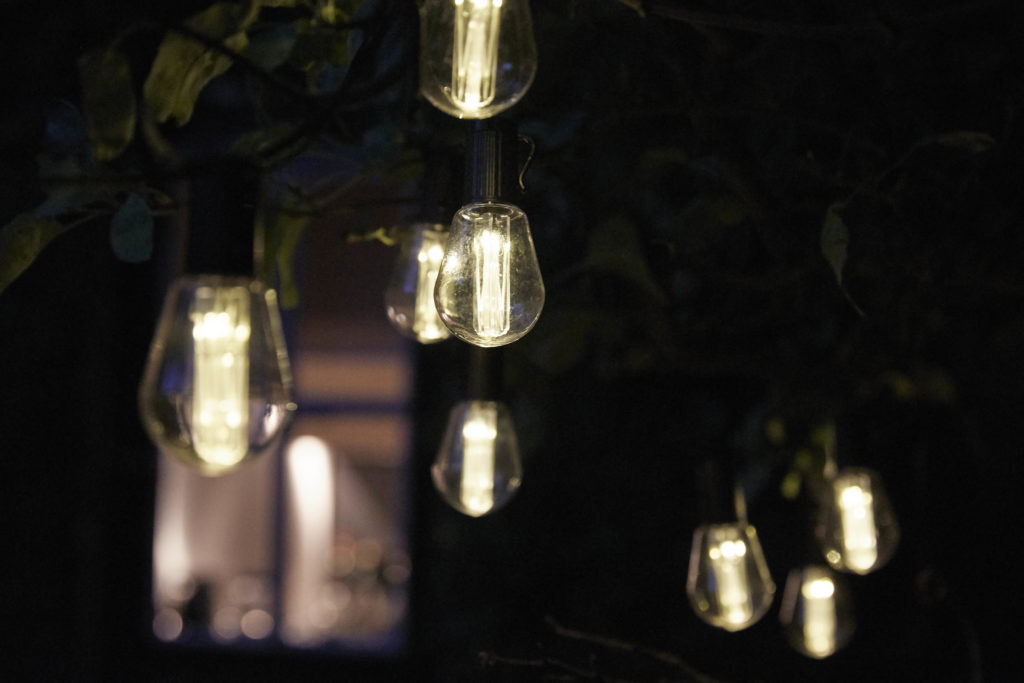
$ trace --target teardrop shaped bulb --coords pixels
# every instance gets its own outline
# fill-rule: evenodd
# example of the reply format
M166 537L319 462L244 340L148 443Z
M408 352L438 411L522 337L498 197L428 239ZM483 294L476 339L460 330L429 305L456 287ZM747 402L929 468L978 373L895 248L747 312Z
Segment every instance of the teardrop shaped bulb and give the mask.
M878 474L866 468L845 468L836 475L828 488L830 494L824 504L818 528L818 536L826 560L833 568L858 574L867 574L886 564L898 547L900 531L897 520Z
M811 565L792 570L788 577L780 608L780 620L788 641L794 649L809 657L820 659L830 656L847 644L855 631L855 616L851 597L845 580L826 565Z
M438 109L457 118L478 119L489 118L509 108L521 99L533 82L537 68L537 52L528 0L425 0L420 7L420 92Z
M687 584L687 592L691 605L698 617L712 625L730 631L737 631L749 627L761 618L771 605L775 589L754 526L737 523L703 525L694 531Z
M438 313L449 330L462 340L483 347L496 347L518 340L532 328L539 318L545 299L545 290L526 215L522 210L511 204L486 202L470 204L459 209L453 220L435 291L435 301Z
M448 338L451 334L438 315L434 299L434 290L449 235L441 224L417 223L412 226L410 237L403 242L388 286L385 291L385 303L388 316L393 326L404 335L424 344L436 343Z
M515 430L507 407L503 403L492 401L461 401L452 408L442 444L432 468L432 478L437 490L451 506L469 516L478 517L501 508L514 496L521 482L522 470Z
M267 450L277 441L294 410L291 376L275 292L252 278L211 275L190 275L177 279L167 294L139 390L139 408L144 428L158 447L206 475L220 475Z

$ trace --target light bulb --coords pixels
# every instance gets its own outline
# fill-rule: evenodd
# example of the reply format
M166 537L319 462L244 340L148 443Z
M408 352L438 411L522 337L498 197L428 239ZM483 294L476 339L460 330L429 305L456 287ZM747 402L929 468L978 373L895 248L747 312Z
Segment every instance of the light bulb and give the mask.
M522 470L515 431L507 407L499 401L461 401L452 409L444 438L432 471L433 483L446 501L456 509L470 516L478 517L501 508L513 497L521 482Z
M508 344L522 337L533 327L539 317L544 303L545 291L525 212L514 205L494 202L484 202L465 205L455 215L436 287L435 300L438 312L448 329L459 338L481 347L493 347Z
M403 334L425 344L434 343L448 338L451 334L438 315L434 300L434 289L448 237L442 225L427 223L417 223L412 226L411 238L403 243L389 284L385 292L385 303L388 316L393 326Z
M490 117L507 109L519 101L532 84L537 68L537 55L528 0L426 0L420 7L420 92L438 109L457 118L481 119Z
M691 605L698 616L709 624L730 631L737 631L748 627L760 619L771 605L775 589L754 526L738 523L703 525L694 531L687 585L687 592Z
M804 655L818 659L828 657L846 645L852 636L855 628L855 618L848 589L844 580L826 565L811 565L792 570L788 576L780 610L780 620L787 638L792 646Z
M882 566L890 559L898 544L900 529L877 472L861 468L845 468L836 475L829 488L830 495L825 504L818 532L825 558L833 568L858 574L866 574Z
M166 298L139 391L139 406L144 428L159 447L207 475L221 475L273 445L295 408L291 394L291 379L275 291L250 278L209 275L187 275L175 281Z

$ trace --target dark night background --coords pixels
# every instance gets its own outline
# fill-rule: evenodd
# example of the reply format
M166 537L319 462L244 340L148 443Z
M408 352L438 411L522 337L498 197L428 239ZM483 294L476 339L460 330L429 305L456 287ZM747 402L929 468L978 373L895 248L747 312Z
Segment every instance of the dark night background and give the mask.
M592 666L610 681L688 680L678 669L558 634L545 620L673 654L722 681L1001 681L1015 678L1021 547L1017 509L1024 441L1024 286L1021 190L1024 143L1024 12L1014 0L906 2L630 2L563 0L532 3L540 56L537 81L510 115L538 143L525 198L549 297L537 329L504 353L506 386L524 451L525 483L512 505L490 517L470 521L445 508L430 487L428 470L448 406L460 396L464 349L453 341L418 352L413 520L413 609L409 652L395 661L269 650L189 650L158 645L148 636L151 533L156 464L135 413L135 393L169 265L166 256L132 265L114 257L102 218L63 234L0 297L1 476L6 547L0 609L9 631L0 665L5 680L201 681L212 680L555 681L556 666L480 665L478 654ZM801 563L808 534L804 507L780 495L780 485L817 424L841 417L843 458L881 471L902 524L902 544L889 566L853 580L859 631L848 648L820 663L789 650L778 624L778 602L788 569ZM74 60L140 17L177 22L210 2L4 2L4 102L0 143L0 224L47 197L36 163L54 101L80 99ZM686 602L685 579L691 532L700 522L694 466L715 452L733 455L778 589L773 610L748 631L728 635L699 622ZM373 156L459 139L463 129L415 98L415 13L410 2L379 0L364 31L373 37L351 79L372 84L382 62L397 75L381 99L344 110L342 125L313 130ZM170 137L192 152L251 123L235 102L201 100L193 123ZM827 207L838 202L850 239L842 290L821 250ZM146 65L158 33L132 42L132 58ZM160 181L158 169L134 146L117 172L136 162ZM785 424L784 438L767 438L768 424Z

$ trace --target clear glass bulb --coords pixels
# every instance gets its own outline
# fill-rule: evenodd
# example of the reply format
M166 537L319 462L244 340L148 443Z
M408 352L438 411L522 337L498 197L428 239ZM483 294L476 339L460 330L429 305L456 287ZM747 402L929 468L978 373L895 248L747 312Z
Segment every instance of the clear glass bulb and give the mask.
M207 475L222 475L273 445L294 410L290 370L275 292L250 278L207 275L180 277L169 290L151 347L139 394L139 408L144 427L157 446Z
M448 338L451 334L438 315L434 300L434 290L449 235L441 224L417 223L412 226L412 233L409 239L403 243L388 286L385 292L385 303L388 316L393 326L403 334L425 344L434 343Z
M749 627L761 618L771 605L775 589L754 527L740 523L708 524L697 528L694 532L687 583L687 592L691 605L698 616L709 624L730 631L737 631Z
M438 109L457 118L483 119L491 117L507 109L519 101L532 84L537 68L537 55L528 0L425 0L420 7L421 44L420 51L420 92Z
M811 565L792 570L788 576L780 610L780 620L787 638L792 646L804 655L818 659L826 658L845 646L851 638L855 629L855 616L848 588L844 580L829 567L824 565Z
M459 338L481 347L493 347L508 344L524 336L536 323L544 304L545 290L526 216L522 210L511 204L487 202L465 205L455 215L435 291L437 311L449 330Z
M444 438L436 460L432 467L432 476L436 488L451 506L469 516L478 517L501 508L514 496L521 482L522 470L515 431L508 409L503 403L492 401L461 401L452 409Z
M866 574L884 565L894 553L899 541L899 526L878 474L865 468L847 468L840 471L832 481L818 529L818 534L826 560L834 568L858 574Z

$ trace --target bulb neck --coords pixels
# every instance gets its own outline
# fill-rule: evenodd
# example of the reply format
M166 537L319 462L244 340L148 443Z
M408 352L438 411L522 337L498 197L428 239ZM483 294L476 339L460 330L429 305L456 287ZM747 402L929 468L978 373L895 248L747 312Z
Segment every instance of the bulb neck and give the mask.
M420 204L414 216L414 222L441 224L447 224L458 204L458 180L455 161L451 149L428 150L424 163L424 171L420 189Z
M225 161L201 168L190 178L187 207L188 230L185 271L190 274L218 274L253 277L254 268L255 210L258 196L259 180L258 170L250 164L239 161Z
M700 507L700 517L704 524L725 524L740 521L736 503L737 490L735 472L730 458L724 453L716 457L709 457L699 463L696 473L697 495Z
M486 348L469 345L468 379L467 394L469 400L488 401L500 401L502 397L503 375L503 353L501 348Z
M517 203L520 193L519 177L520 173L517 152L518 137L516 125L509 120L491 118L473 122L466 145L464 188L465 204L492 202L502 202Z

